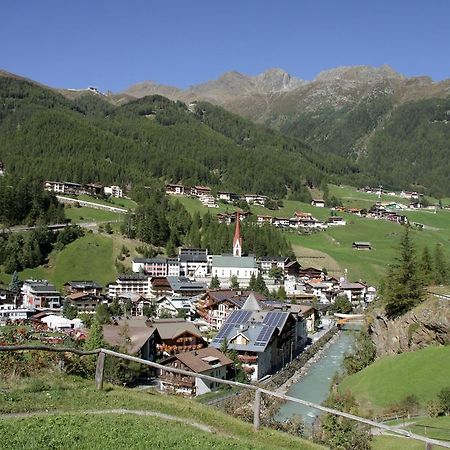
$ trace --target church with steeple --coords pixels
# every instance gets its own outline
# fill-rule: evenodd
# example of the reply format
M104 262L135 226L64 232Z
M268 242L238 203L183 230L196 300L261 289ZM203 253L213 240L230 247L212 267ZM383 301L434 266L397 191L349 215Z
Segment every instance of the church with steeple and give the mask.
M243 239L241 235L240 218L238 211L236 214L236 223L232 246L232 254L220 255L212 255L212 271L211 275L219 278L222 287L230 286L230 278L235 276L238 280L240 287L244 288L248 286L252 275L257 277L259 269L255 258L253 255L243 256Z

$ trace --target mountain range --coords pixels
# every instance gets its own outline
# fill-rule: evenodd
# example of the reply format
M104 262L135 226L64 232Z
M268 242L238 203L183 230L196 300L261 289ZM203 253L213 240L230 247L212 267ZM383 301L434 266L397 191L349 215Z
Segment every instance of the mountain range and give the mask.
M123 92L112 96L113 101L121 102L146 95L158 93L183 102L207 101L219 105L232 112L300 139L322 155L335 154L356 162L376 182L395 188L410 188L432 193L438 196L447 195L450 191L450 124L450 78L436 83L429 77L405 77L386 64L380 67L362 66L340 67L321 72L311 81L297 79L281 69L271 69L257 76L248 76L235 71L226 73L217 79L182 90L149 82L142 83L132 86Z
M209 117L222 117L233 130L223 129L221 133L238 139L234 144L242 145L251 122L262 125L266 134L270 129L279 131L288 141L293 139L302 150L303 158L308 158L319 172L324 168L328 178L333 171L335 178L358 184L366 182L380 184L393 188L418 190L438 196L450 196L450 81L433 82L428 76L407 78L387 65L379 67L362 66L340 67L322 72L310 81L296 78L280 69L270 69L256 76L248 76L235 71L228 72L215 80L182 89L146 81L132 86L123 92L101 95L94 90L53 89L3 71L0 76L16 83L25 82L60 95L78 108L89 100L88 114L93 114L92 106L99 109L94 114L108 114L110 109L117 111L129 104L138 104L149 96L161 95L173 101L182 101L192 110L208 110ZM209 102L244 118L240 121L222 110L208 106ZM239 122L238 131L231 125L233 121ZM219 125L215 120L210 120L218 129ZM174 109L166 103L164 108ZM315 179L320 178L317 171Z

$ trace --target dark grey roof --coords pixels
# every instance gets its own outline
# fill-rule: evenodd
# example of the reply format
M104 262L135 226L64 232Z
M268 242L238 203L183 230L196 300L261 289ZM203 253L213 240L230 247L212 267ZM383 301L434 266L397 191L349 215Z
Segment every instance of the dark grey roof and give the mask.
M101 285L94 281L68 281L70 282L65 283L73 288L92 288L101 289L102 287Z
M202 253L198 252L200 253L188 253L190 254L183 253L179 254L179 258L178 256L180 262L198 262L200 263L207 262L207 257L206 253Z
M135 263L149 263L147 264L153 263L162 264L167 263L167 258L141 258L137 257L133 259L134 264Z
M212 341L211 346L219 348L226 337L228 344L231 349L257 352L263 352L273 337L282 332L288 318L291 313L282 311L254 311L241 310L232 312L220 329L217 335ZM240 334L247 338L248 343L244 345L238 344L233 344L231 341Z
M193 281L186 277L168 276L166 278L169 283L171 288L175 291L190 291L195 290L202 291L206 290L207 285L205 283Z

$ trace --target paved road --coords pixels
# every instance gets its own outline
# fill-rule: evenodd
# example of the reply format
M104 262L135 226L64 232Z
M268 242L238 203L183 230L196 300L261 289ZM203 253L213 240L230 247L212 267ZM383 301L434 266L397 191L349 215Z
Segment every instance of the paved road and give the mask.
M53 230L60 230L71 225L77 225L83 228L96 230L98 227L98 225L108 223L118 223L122 221L118 220L111 220L109 221L86 222L74 224L70 223L64 224L54 224L44 225L44 227ZM5 228L1 230L0 229L0 233L17 233L31 231L40 228L40 226L13 226L15 227Z
M127 209L114 206L112 206L81 200L74 198L66 197L57 195L56 198L62 203L75 203L81 206L85 206L96 209L101 209L113 212L122 213L127 213L128 211Z

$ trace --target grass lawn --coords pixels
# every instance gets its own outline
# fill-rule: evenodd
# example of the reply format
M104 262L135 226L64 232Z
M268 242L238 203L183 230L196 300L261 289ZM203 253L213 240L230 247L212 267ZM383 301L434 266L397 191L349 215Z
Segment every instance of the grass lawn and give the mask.
M425 443L412 439L408 439L400 437L382 435L380 436L375 436L371 443L371 450L404 450L406 449L411 450L423 450L425 447Z
M126 265L131 265L131 259L138 255L135 249L141 243L125 238L118 234L107 235L87 232L85 236L71 243L60 252L51 254L47 265L19 272L20 280L31 279L46 279L55 284L58 289L62 289L65 282L72 280L94 280L105 286L108 282L114 281L117 275L115 260L121 253L123 245L129 250L129 256L121 262ZM11 275L3 273L0 266L0 280L7 285L11 279Z
M81 380L73 377L51 376L44 377L42 383L32 379L19 381L15 380L13 386L7 385L0 393L0 413L43 411L73 412L69 415L60 414L30 418L6 418L0 415L0 432L3 442L13 443L10 448L49 448L48 441L52 442L52 448L131 448L135 449L154 448L165 448L272 449L282 448L291 449L314 449L323 448L311 443L280 432L263 428L257 433L252 432L252 425L238 420L210 407L175 396L161 395L153 392L132 390L118 387L107 386L103 391L95 391L92 381ZM213 428L213 433L204 432L187 425L159 418L122 415L103 414L92 416L81 413L88 410L104 410L118 408L157 412L200 423Z
M346 377L339 386L340 391L351 391L360 405L367 410L371 409L376 413L380 413L391 405L401 402L407 395L416 395L423 408L430 399L435 399L442 388L450 386L449 374L450 370L450 346L441 346L439 347L430 347L420 350L381 358L368 367L353 375Z
M68 207L66 206L64 211L66 218L71 220L72 223L89 222L100 222L115 221L122 220L124 216L123 214L110 211L86 207L76 207L72 206Z

